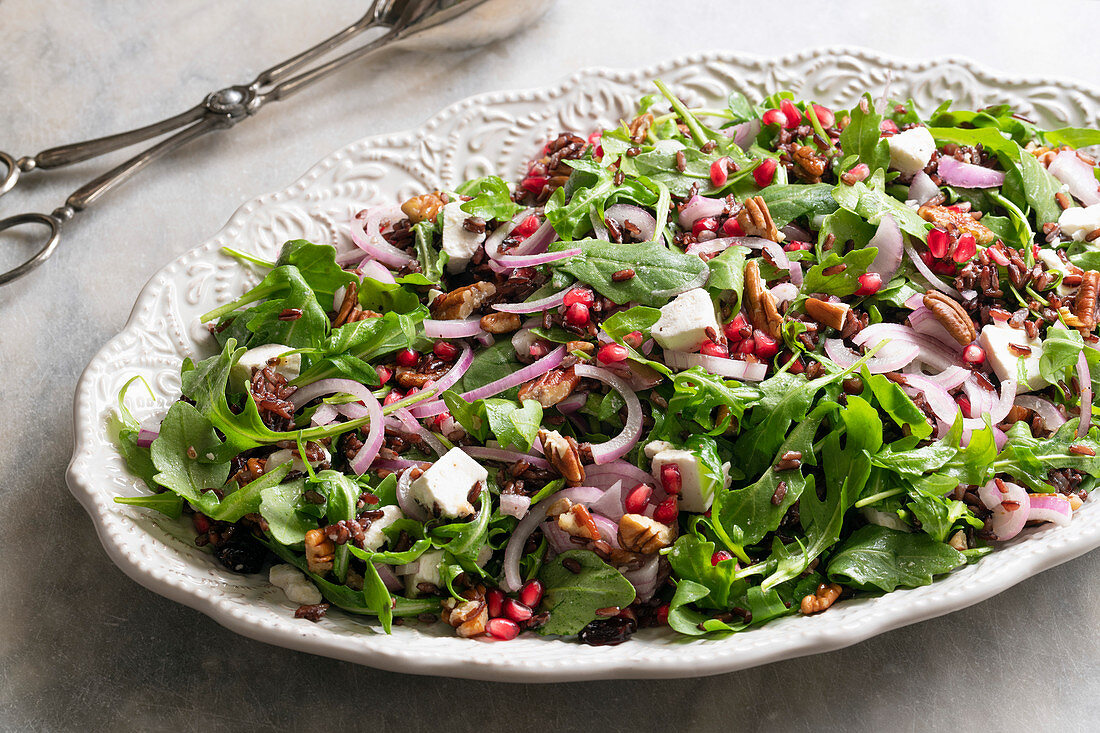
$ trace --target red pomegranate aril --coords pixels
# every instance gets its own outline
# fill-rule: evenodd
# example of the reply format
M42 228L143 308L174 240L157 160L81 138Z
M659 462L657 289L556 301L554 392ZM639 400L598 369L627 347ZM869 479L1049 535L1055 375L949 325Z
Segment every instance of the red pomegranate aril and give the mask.
M964 234L957 240L956 245L952 254L952 259L958 263L965 263L975 256L976 252L976 240L971 234Z
M586 288L578 287L574 287L567 292L563 300L563 305L567 307L577 304L592 305L594 302L594 297L592 291Z
M972 405L967 397L960 395L955 398L955 400L961 410L964 417L969 418L973 417L972 412Z
M732 343L740 342L744 337L742 333L742 329L749 325L747 318L743 313L738 313L737 316L723 327L723 331L727 339Z
M787 120L785 115L778 109L768 109L762 116L762 122L766 125L772 125L785 126Z
M956 272L956 266L954 262L949 260L937 260L932 263L931 268L936 273L950 276L954 276Z
M597 358L601 363L610 364L621 362L627 358L628 354L627 349L623 346L617 343L608 343L601 347L597 353Z
M627 495L624 501L624 506L627 513L636 514L642 514L648 505L653 492L653 488L646 484L637 484Z
M663 604L657 608L656 616L659 625L667 625L670 608L670 604Z
M502 615L503 604L505 597L501 591L496 589L491 589L486 592L486 600L488 613L491 618L495 618Z
M796 252L810 249L810 243L793 240L792 241L785 243L783 246L784 251L789 252Z
M677 495L681 492L682 486L682 478L678 464L673 463L669 463L661 466L660 472L662 485L667 494L673 495Z
M636 349L640 348L643 342L643 334L639 331L633 331L623 336L623 340L628 345Z
M881 276L875 272L868 272L858 277L859 287L855 293L855 295L860 297L874 295L880 290L883 284Z
M946 255L950 241L948 233L941 229L935 228L929 231L927 240L930 253L935 258L941 258Z
M797 357L790 366L788 371L792 374L802 374L805 370L805 366L801 359Z
M459 348L452 343L444 341L437 341L433 347L433 354L442 360L447 361L452 361L458 356Z
M753 176L756 183L759 187L763 188L768 186L774 182L777 166L777 161L773 158L765 158L753 171Z
M741 354L755 354L756 350L755 338L745 338L740 344L737 351Z
M498 640L511 640L517 637L520 632L520 627L512 620L505 618L493 618L488 621L486 625L486 629L491 636Z
M980 346L976 344L970 344L963 350L963 358L966 363L976 366L983 364L985 362L986 356L984 349Z
M725 550L719 550L712 554L711 561L712 566L717 566L721 562L733 559L733 555Z
M537 230L539 226L538 218L534 215L528 215L512 232L512 236L519 238L527 238Z
M697 237L704 231L716 232L718 228L717 218L713 217L704 217L695 221L692 227L692 232L693 236Z
M396 361L398 365L405 367L412 367L416 365L419 359L419 354L411 348L407 348L398 352L396 356Z
M399 390L393 389L386 396L383 400L383 405L386 406L390 405L401 400L404 396Z
M890 135L898 134L899 130L895 122L889 119L885 119L881 121L879 126L880 132Z
M376 366L376 372L379 378L381 384L385 384L392 376L392 370L385 366Z
M744 232L741 228L739 223L735 217L730 217L722 224L722 231L725 236L733 237L736 236L744 236Z
M865 163L859 163L844 174L845 182L849 181L855 181L857 182L865 180L871 173L869 166Z
M195 529L198 533L203 534L209 530L211 523L208 517L200 513L197 513L192 516L192 522Z
M1006 267L1011 263L1008 257L1000 247L989 247L986 251L989 255L991 260L993 260L997 265Z
M542 583L537 580L530 580L521 589L519 593L519 600L526 606L533 609L540 604L543 596L544 590Z
M803 114L791 100L783 99L780 104L780 110L786 119L785 127L788 129L795 129L803 122Z
M728 176L728 167L729 159L725 157L716 160L711 164L709 173L712 184L715 188L721 188L727 182Z
M835 114L831 109L817 104L813 104L812 107L814 114L824 130L832 127L835 123Z
M529 620L533 615L533 610L526 605L512 598L506 598L503 602L503 614L515 622L523 622Z
M710 356L725 358L729 356L728 349L724 346L708 340L703 343L700 348L700 353Z
M565 314L565 320L571 325L581 327L588 325L590 319L589 306L583 303L577 302L568 307Z
M529 176L523 180L521 186L529 192L536 195L540 194L545 186L549 182L549 177L545 176Z
M769 359L776 355L779 351L779 341L763 331L758 330L754 330L752 339L755 347L753 352L757 357Z
M659 504L654 513L654 519L659 522L665 524L671 524L676 521L678 514L678 508L675 496L670 496Z
M529 352L532 357L536 358L540 358L549 353L549 350L545 344L540 342L536 342L529 347Z

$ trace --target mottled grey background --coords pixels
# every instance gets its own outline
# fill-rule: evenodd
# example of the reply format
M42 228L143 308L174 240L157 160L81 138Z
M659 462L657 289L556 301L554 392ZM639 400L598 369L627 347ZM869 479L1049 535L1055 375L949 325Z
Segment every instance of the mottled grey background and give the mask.
M846 650L702 680L513 685L401 676L276 648L234 635L200 614L145 591L112 566L62 477L72 444L71 403L75 381L88 358L122 326L143 283L162 264L213 234L243 200L285 186L324 154L362 136L409 128L449 103L482 91L547 84L586 65L633 67L700 50L730 49L770 55L833 43L865 46L907 57L967 55L1006 73L1069 77L1098 84L1097 3L969 2L892 3L876 1L766 3L562 0L524 35L481 51L447 56L399 56L349 70L224 135L209 137L156 166L82 216L53 260L32 278L0 291L0 555L0 728L7 730L219 730L373 728L380 730L1000 730L1096 728L1099 689L1100 553L1077 559L968 610L887 634ZM184 109L213 89L242 80L358 17L367 2L61 0L0 0L0 149L19 154L132 127ZM102 168L90 165L44 175L0 204L0 216L26 210L50 210Z

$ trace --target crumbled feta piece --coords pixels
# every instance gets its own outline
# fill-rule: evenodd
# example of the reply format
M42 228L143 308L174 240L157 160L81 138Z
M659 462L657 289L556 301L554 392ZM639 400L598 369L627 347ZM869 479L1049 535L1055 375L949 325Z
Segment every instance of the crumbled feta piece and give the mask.
M1029 392L1047 385L1039 370L1039 364L1043 351L1043 341L1039 338L1029 339L1026 331L1005 325L985 325L977 341L984 350L988 361L1000 380L1018 379L1022 361L1027 381L1018 383L1017 393ZM1022 358L1012 353L1011 344L1030 348L1030 353Z
M312 605L322 602L322 596L320 592L306 577L301 571L289 564L273 565L269 571L269 582L273 585L282 589L289 601L300 605Z
M487 544L480 549L475 562L478 567L483 567L491 558L493 554L493 548Z
M462 201L454 201L443 206L442 248L449 256L447 271L453 273L463 271L473 255L486 238L485 232L471 232L464 227L464 222L470 215L461 210Z
M1100 204L1096 204L1086 207L1073 207L1062 211L1058 221L1061 233L1077 241L1084 241L1087 235L1100 227Z
M301 369L301 354L294 354L284 357L280 355L293 350L292 347L279 344L268 344L247 350L232 368L231 373L231 379L236 383L250 381L254 367L262 369L270 365L274 367L274 371L290 381L298 377Z
M437 507L440 514L445 517L457 518L473 514L475 510L467 498L474 486L487 480L488 471L458 448L452 448L419 477L411 483L410 492L413 499L430 510Z
M660 452L673 448L673 445L667 441L659 440L649 442L644 448L644 452L647 458L652 459Z
M408 596L413 597L420 595L418 586L423 583L427 583L439 587L443 584L440 572L440 565L443 559L443 550L434 550L423 553L417 560L417 569L413 572L406 575L405 580L406 592Z
M713 329L712 334L721 333L713 302L709 294L701 287L681 294L661 308L661 316L651 329L654 340L665 349L684 352L697 351L705 341L711 339L707 334L707 328Z
M1069 267L1055 251L1048 249L1040 249L1039 254L1039 258L1046 266L1047 271L1061 273L1063 277L1070 274ZM1075 292L1077 288L1065 285L1060 283L1057 289L1058 296L1065 298Z
M927 166L936 147L934 139L928 129L924 127L914 127L887 138L890 154L890 167L906 175L914 174L922 170Z
M264 467L268 470L288 462L292 462L291 472L307 473L306 465L296 448L282 449L269 455ZM310 466L315 469L331 462L331 454L323 445L317 444L321 452L320 458L310 461Z
M383 530L404 516L400 508L394 504L380 508L384 515L372 521L364 534L363 547L372 551L376 551L386 543L387 538Z
M652 473L656 480L658 486L662 486L661 477L662 467L668 464L675 464L679 469L681 480L681 487L679 505L681 510L696 513L702 513L709 509L714 499L717 484L703 473L703 468L698 457L690 451L671 448L657 453L652 460Z

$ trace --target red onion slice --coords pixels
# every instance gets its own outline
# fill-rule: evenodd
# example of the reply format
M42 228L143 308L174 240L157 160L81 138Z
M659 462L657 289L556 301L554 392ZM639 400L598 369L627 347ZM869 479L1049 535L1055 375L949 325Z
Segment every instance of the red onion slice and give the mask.
M438 339L438 338L449 339L465 338L477 336L483 333L480 323L480 319L475 317L462 320L441 320L427 319L423 321L424 335L429 338Z
M435 394L440 394L458 382L470 367L473 361L473 354L472 349L467 343L461 343L461 352L452 368L437 381L430 381L425 384L425 389L430 388L435 390ZM417 417L424 417L418 414Z
M1069 188L1069 193L1087 206L1100 203L1100 196L1097 181L1094 175L1093 168L1083 161L1073 151L1065 150L1058 153L1048 167L1048 171L1058 180Z
M385 469L396 473L412 467L421 467L428 466L428 463L399 458L397 459L385 459L377 458L370 466L375 469Z
M136 440L136 445L139 447L146 448L150 447L152 443L159 435L159 431L146 427L143 425L139 427L139 431Z
M1085 437L1088 433L1092 417L1092 399L1093 395L1091 378L1084 350L1079 356L1076 368L1077 376L1081 392L1080 397L1080 421L1077 432L1079 438Z
M531 505L531 501L530 497L518 494L501 494L499 503L501 513L521 519L526 515L529 510Z
M753 143L760 132L762 125L761 119L755 118L722 130L724 134L734 139L734 143L744 150L747 150Z
M312 426L324 426L332 423L336 416L340 414L339 410L334 405L328 404L321 404L314 413L311 419Z
M369 278L384 284L396 284L396 280L390 270L378 260L368 260L363 261L359 268L364 278Z
M993 539L1004 541L1016 536L1023 528L1030 514L1030 495L1018 484L1006 481L1000 482L1006 489L1005 493L1001 492L996 480L992 480L979 489L979 497L984 505L993 512L992 523Z
M619 458L626 453L637 443L642 433L642 411L640 402L636 395L626 382L605 369L579 363L574 368L575 373L582 378L590 378L603 382L621 394L626 403L627 417L623 431L618 436L604 443L591 445L591 453L595 464L604 464Z
M447 452L447 449L439 439L428 430L421 425L404 407L395 411L394 415L406 431L410 432L418 436L435 452L437 456L441 456Z
M678 217L679 225L686 230L690 230L698 219L721 215L725 211L727 204L724 199L707 198L697 194L692 196L681 210Z
M396 491L397 500L399 506L406 516L417 521L425 521L430 517L427 512L411 495L411 469L406 469L399 474L397 482Z
M1066 422L1066 419L1056 406L1048 400L1034 395L1025 394L1016 397L1015 404L1026 409L1033 411L1039 416L1047 430L1053 432Z
M907 243L904 246L904 250L910 260L918 271L926 280L930 286L961 301L962 296L955 288L941 281L938 277L924 262L919 256L911 244Z
M915 174L909 188L908 199L922 205L939 195L940 189L934 182L929 175L922 170Z
M493 309L503 312L521 314L537 313L559 307L563 304L565 296L573 286L570 286L553 295L534 301L510 304L506 303L493 305Z
M867 244L878 248L878 253L867 271L878 273L882 278L883 283L887 283L893 276L902 261L904 242L903 236L899 226L894 218L887 213L881 219L875 234Z
M561 260L578 255L583 251L579 248L570 249L529 255L500 255L494 259L500 265L506 268L519 268L539 266Z
M916 357L933 368L942 370L959 364L961 357L957 351L951 349L935 338L918 332L908 326L884 322L870 325L852 337L851 341L858 346L871 348L885 339L918 344L921 353Z
M747 381L762 381L767 375L768 364L764 363L754 363L696 353L689 353L665 350L664 355L665 364L673 369L682 370L698 366L702 368L709 373L719 376Z
M1028 521L1036 521L1051 522L1059 526L1067 526L1071 521L1073 512L1071 502L1067 496L1060 494L1029 494L1029 509L1027 517Z
M314 398L333 393L347 393L359 399L364 405L370 418L368 433L360 450L350 462L351 468L359 475L365 473L381 448L384 437L382 407L368 387L352 380L335 378L321 380L297 389L291 397L292 402L297 410Z
M517 592L522 585L522 577L519 564L527 541L541 522L545 519L548 508L558 499L561 492L555 492L530 508L528 512L515 528L505 548L503 561L504 581L500 586L507 592Z
M615 204L608 208L605 213L606 218L616 222L622 229L628 221L638 228L642 241L653 241L657 228L657 223L655 217L647 211L638 206L629 204Z
M960 366L951 366L935 375L929 375L926 377L948 390L952 390L957 388L963 384L972 374L970 370Z
M621 480L617 480L608 488L604 492L601 498L588 507L593 516L601 515L617 523L625 513L624 500L624 492Z
M618 460L599 465L585 467L587 483L600 488L608 489L618 482L622 482L623 487L632 488L640 484L655 485L654 477L625 460Z
M381 234L382 224L395 222L407 218L398 205L383 207L375 207L369 210L364 210L355 215L351 223L350 232L353 241L361 249L383 264L397 268L411 262L415 259L386 241Z
M920 352L920 347L914 343L896 342L890 341L865 363L869 372L873 374L880 374L899 370L912 362ZM839 366L846 369L856 363L861 357L844 345L843 339L826 339L824 346L825 351L829 358Z
M471 457L507 463L525 462L532 466L547 470L551 469L550 463L545 459L529 454L497 448L477 446L464 446L463 451Z
M624 577L634 586L637 600L641 602L649 601L656 592L658 584L659 554L649 555L640 569L624 572Z
M947 185L965 188L992 188L1003 185L1005 173L973 164L962 162L952 157L944 156L939 159L937 173Z
M384 563L374 563L374 566L380 578L388 590L392 592L399 592L404 589L404 585L394 574L390 566Z

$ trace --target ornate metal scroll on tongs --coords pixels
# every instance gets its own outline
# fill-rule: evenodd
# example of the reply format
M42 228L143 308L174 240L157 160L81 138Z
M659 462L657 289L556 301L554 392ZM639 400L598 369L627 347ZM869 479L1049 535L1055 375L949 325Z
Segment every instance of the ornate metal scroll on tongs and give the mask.
M135 156L91 181L71 194L63 205L49 214L25 213L0 220L0 236L18 227L45 227L46 240L35 253L21 264L0 274L0 286L20 278L47 260L57 248L63 227L77 214L155 160L208 133L230 128L255 114L269 102L281 100L374 51L400 43L404 48L431 49L469 48L506 37L541 14L553 0L374 0L368 12L359 20L311 48L262 72L249 84L231 86L209 94L200 104L168 119L127 132L50 149L33 156L16 157L0 151L0 196L10 192L25 174L72 165L177 131ZM342 45L372 29L382 33L361 47L320 64L321 60Z

